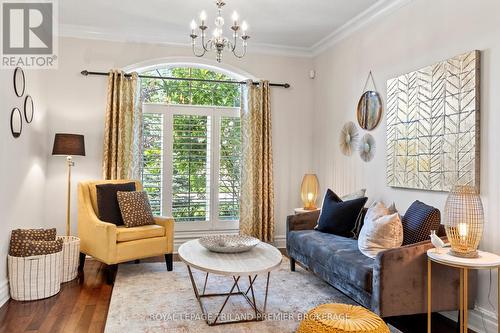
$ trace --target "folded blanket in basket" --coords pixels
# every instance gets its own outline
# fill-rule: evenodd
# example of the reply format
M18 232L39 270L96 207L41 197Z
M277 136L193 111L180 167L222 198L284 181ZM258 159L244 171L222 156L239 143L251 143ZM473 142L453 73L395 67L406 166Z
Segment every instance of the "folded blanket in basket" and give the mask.
M12 231L9 251L9 255L17 257L24 257L28 256L49 254L58 252L62 250L63 243L62 239L56 239L56 228L51 229L17 229Z

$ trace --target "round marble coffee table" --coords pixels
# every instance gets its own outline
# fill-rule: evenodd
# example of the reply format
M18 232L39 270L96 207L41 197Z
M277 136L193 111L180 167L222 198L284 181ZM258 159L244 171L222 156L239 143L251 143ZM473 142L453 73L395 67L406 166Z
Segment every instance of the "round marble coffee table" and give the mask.
M179 257L186 264L194 292L207 323L210 326L221 324L246 322L263 320L266 309L269 286L270 272L278 268L282 261L282 255L280 251L272 245L262 242L249 251L240 253L218 253L212 252L201 246L198 240L191 240L181 245L178 250ZM251 318L247 318L239 320L219 321L220 316L230 297L237 295L243 296L253 309L255 315ZM215 293L211 294L205 293L209 273L218 275L231 276L233 281L231 289L228 293ZM219 311L213 320L210 320L210 316L202 302L202 298L209 297L217 297L225 295L225 299ZM260 274L267 274L264 302L261 310L257 305L254 289L254 282ZM205 279L202 291L200 293L192 273L192 268L205 272ZM248 286L246 291L240 290L239 282L248 277Z

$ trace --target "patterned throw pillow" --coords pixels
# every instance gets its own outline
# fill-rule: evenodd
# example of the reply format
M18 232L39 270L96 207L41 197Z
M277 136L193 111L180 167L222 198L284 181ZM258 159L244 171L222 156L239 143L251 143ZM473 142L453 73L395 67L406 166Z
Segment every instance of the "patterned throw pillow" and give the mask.
M56 228L52 228L50 229L17 229L12 231L11 236L10 242L9 253L12 256L22 256L23 250L25 247L25 242L29 240L34 241L56 241Z
M429 240L431 230L438 230L440 226L440 211L436 208L425 204L417 200L409 207L402 219L403 229L403 245L408 245L423 241Z
M50 241L26 240L22 242L21 251L17 256L22 257L32 256L39 255L45 255L55 253L62 251L63 245L63 239L56 239L58 240Z
M141 191L127 192L117 191L117 197L121 213L124 223L126 227L135 227L145 225L149 225L154 224L154 219L146 191Z

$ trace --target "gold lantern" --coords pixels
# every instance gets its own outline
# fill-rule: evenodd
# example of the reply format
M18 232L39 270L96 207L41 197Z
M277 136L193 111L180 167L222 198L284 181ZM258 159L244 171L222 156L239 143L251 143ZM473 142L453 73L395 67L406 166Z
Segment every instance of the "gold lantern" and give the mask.
M318 177L314 174L305 174L302 181L301 188L301 198L303 202L305 210L313 210L317 208L316 201L318 196L319 186Z
M460 257L472 258L477 257L477 248L482 237L484 222L484 211L481 199L475 187L469 186L455 186L451 191L447 199L445 207L445 228L447 236L451 244L451 249L450 254Z

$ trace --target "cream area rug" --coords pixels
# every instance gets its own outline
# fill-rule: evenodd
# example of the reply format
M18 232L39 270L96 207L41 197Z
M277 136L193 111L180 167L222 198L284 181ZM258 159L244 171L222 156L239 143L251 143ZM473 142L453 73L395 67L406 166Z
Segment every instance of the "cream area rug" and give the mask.
M355 304L353 301L311 273L297 266L296 272L290 272L286 258L280 268L271 273L266 314L266 320L257 322L210 326L206 324L191 285L186 265L181 262L175 262L173 272L167 272L165 263L149 263L120 265L113 289L105 330L108 333L139 332L162 332L189 333L206 332L210 333L221 332L257 332L262 333L295 332L304 314L310 309L320 304L334 302ZM231 296L224 310L224 319L240 319L253 316L253 310L242 296ZM209 275L206 293L227 293L232 286L232 278L213 275ZM226 297L211 297L202 299L210 316L216 316ZM265 290L265 275L257 277L254 285L258 306L262 307ZM200 290L203 288L205 273L193 270L194 276ZM248 286L248 278L241 280L240 287L246 290L244 286ZM391 332L401 332L391 326Z

